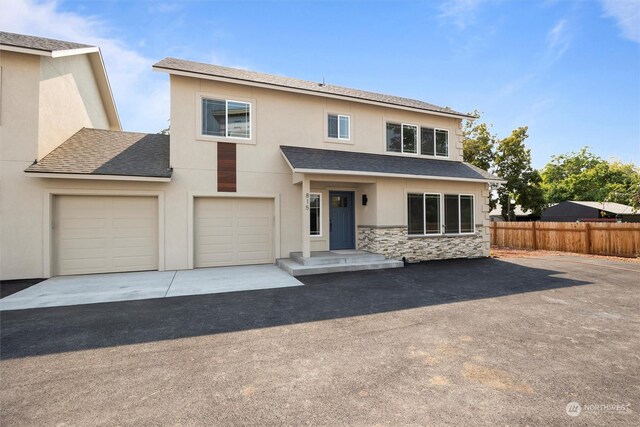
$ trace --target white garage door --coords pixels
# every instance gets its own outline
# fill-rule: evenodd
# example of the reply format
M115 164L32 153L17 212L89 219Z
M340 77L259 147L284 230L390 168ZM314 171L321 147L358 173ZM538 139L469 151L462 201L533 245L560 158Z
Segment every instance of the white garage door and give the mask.
M194 210L194 267L205 267L270 263L274 262L273 236L274 222L274 207L272 199L214 198L196 198Z
M152 270L158 270L158 202L156 197L114 197L92 196L58 196L54 198L53 223L53 260L54 274L63 275Z

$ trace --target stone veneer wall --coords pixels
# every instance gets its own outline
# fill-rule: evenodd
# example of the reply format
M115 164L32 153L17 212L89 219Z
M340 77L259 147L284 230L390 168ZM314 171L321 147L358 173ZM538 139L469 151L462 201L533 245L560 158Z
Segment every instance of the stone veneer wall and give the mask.
M367 251L383 255L390 259L401 260L404 256L409 260L416 261L461 258L474 258L487 256L484 250L483 237L483 229L482 225L476 225L477 232L473 235L447 236L409 237L407 226L371 226L363 225L358 227L358 248Z

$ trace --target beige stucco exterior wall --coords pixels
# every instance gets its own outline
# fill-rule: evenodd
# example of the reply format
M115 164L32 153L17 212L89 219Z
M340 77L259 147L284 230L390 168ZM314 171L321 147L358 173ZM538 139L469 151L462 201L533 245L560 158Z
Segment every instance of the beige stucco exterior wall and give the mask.
M48 250L43 245L50 230L46 214L47 200L45 195L50 193L83 192L87 194L120 195L140 192L163 197L164 236L160 243L165 269L185 269L190 267L190 204L194 194L225 197L225 193L217 193L217 140L203 140L196 135L199 125L200 94L253 102L254 140L237 145L237 196L264 196L277 198L280 233L276 235L279 259L302 249L302 193L300 184L294 184L291 171L280 153L279 145L288 145L385 154L385 122L391 120L449 129L451 160L460 160L458 119L401 111L375 106L278 91L171 76L171 161L173 175L171 183L53 179L27 177L22 171L38 156L38 129L24 120L25 115L6 117L12 129L1 128L3 161L0 200L3 214L0 277L10 279L46 276ZM406 192L411 191L470 193L476 195L476 224L488 222L483 203L486 191L486 184L392 178L357 177L311 175L311 191L322 193L322 236L311 238L311 250L329 249L329 190L355 191L356 225L406 225ZM3 111L7 97L17 103L28 93L34 101L20 106L24 113L36 118L43 104L38 98L41 78L39 63L22 54L21 60L31 67L30 78L23 74L9 92L3 92ZM345 143L325 142L326 112L351 114L352 120L352 141ZM80 83L71 84L67 73L61 73L54 87L70 89L77 104L88 105ZM87 111L77 120L107 120L100 115ZM361 198L364 193L368 198L368 206L362 206ZM5 153L13 157L12 163L5 162ZM81 64L67 64L69 69L85 66ZM10 146L4 142L11 136Z
M105 112L89 62L85 55L52 59L41 56L4 51L0 51L1 82L0 97L0 280L43 277L44 193L46 188L103 188L110 186L115 191L137 187L132 183L105 183L62 180L49 180L30 178L23 172L36 158L40 159L46 154L84 126L103 128L109 128Z
M38 160L43 157L83 127L103 129L109 129L109 122L88 55L77 55L58 58L42 57L40 79Z

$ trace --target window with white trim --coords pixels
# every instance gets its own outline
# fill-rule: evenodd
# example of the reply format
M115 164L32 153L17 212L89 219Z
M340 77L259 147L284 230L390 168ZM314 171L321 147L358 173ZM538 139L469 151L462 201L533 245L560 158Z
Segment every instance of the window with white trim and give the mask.
M418 130L418 125L405 124L401 124L389 122L386 127L386 136L387 144L386 148L388 152L419 154L427 156L445 157L449 157L448 142L448 131L444 129L421 127Z
M350 140L350 116L346 115L334 114L328 114L328 123L327 134L328 138L343 140Z
M454 234L463 234L474 233L474 195L445 194L443 204L441 194L421 193L408 193L408 235Z
M202 135L223 137L228 138L251 139L251 105L249 102L203 98L202 101Z
M387 151L393 152L417 154L418 130L418 126L416 125L409 124L387 123Z
M321 236L321 223L322 219L321 212L321 193L309 193L309 203L310 225L310 236Z

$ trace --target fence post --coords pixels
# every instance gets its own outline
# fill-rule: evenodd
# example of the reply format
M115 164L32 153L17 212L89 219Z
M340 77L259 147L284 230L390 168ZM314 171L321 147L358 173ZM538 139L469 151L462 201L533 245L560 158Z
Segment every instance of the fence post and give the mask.
M536 222L532 222L532 230L533 246L533 250L538 250L537 235L537 231Z
M590 223L586 222L585 223L585 253L590 255L591 251L591 240Z
M490 224L492 229L492 240L491 244L495 246L497 246L497 224L494 222L493 222Z

